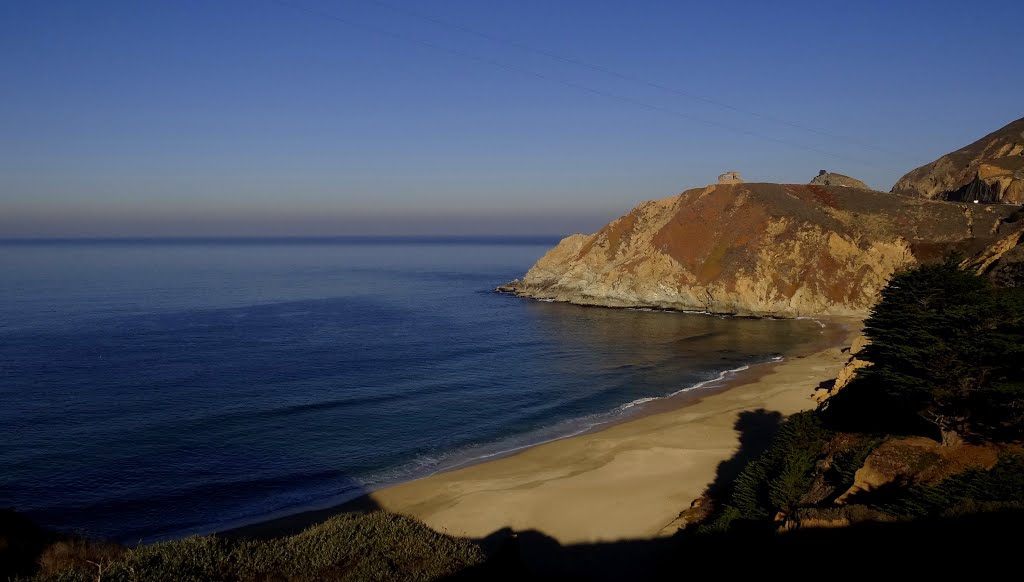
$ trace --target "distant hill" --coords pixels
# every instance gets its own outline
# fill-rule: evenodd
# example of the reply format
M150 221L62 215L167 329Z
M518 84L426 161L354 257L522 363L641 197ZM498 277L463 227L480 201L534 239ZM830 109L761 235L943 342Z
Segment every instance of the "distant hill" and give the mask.
M1024 203L1024 118L1021 118L965 147L945 155L934 161L909 172L894 185L892 191L915 194L931 199L972 202L976 200L983 202Z

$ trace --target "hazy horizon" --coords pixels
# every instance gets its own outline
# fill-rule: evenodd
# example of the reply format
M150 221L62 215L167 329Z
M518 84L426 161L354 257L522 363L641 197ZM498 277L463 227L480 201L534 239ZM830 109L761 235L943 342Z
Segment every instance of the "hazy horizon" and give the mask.
M820 9L820 3L698 5L532 0L502 6L458 0L428 4L399 0L337 3L325 0L92 2L14 0L0 5L0 55L6 79L0 109L0 238L89 237L441 235L558 235L592 231L644 200L661 198L713 182L721 171L739 170L747 181L806 183L822 168L850 175L886 191L902 174L1020 118L1024 79L1015 74L1022 52L1018 38L1024 7L1017 2L987 2L975 8L986 16L984 42L950 42L962 32L965 7L957 2L860 3Z
M2 212L0 216L0 240L138 238L289 238L376 237L459 237L492 236L562 237L577 232L592 233L621 213L579 213L560 215L432 215L388 215L354 216L342 214L321 216L278 214L267 216L248 214L146 216L111 213L83 214L68 217L58 213L21 214Z

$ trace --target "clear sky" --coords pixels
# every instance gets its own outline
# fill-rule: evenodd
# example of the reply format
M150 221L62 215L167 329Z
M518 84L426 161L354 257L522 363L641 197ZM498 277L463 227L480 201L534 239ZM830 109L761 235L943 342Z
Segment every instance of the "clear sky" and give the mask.
M556 234L593 230L640 202L713 182L721 171L739 169L748 181L806 182L821 168L847 173L887 191L901 174L1024 115L1024 1L691 2L663 0L520 0L516 2L400 0L2 0L0 4L0 237L187 235Z

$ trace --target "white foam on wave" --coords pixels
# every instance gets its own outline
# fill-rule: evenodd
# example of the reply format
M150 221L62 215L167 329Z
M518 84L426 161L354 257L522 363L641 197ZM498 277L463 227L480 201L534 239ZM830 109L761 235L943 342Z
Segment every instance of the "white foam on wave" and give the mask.
M548 427L540 431L547 432L555 432L556 436L535 441L526 438L524 443L492 452L479 453L454 463L438 462L433 473L450 470L496 457L506 456L525 449L579 435L621 418L622 413L637 406L651 402L673 397L686 392L697 390L719 384L734 374L747 370L754 364L747 364L720 372L716 377L693 384L662 397L642 397L626 403L608 412L590 415L565 421L554 427ZM569 426L575 426L572 430L564 432L557 431L557 426ZM775 356L769 361L773 363L783 360L782 356ZM454 451L445 457L451 458L458 456L458 452Z
M670 394L669 397L695 390L724 381L728 377L739 372L749 369L750 365L742 365L742 366L720 372L716 378L706 380L684 388Z
M624 308L629 311L664 313L675 314L702 315L708 316L716 315L704 310L670 309L672 308L640 307L629 307Z
M657 397L643 397L624 404L617 409L620 410L625 410L633 407L637 405L646 403L652 401L657 400Z
M625 411L647 403L673 397L683 393L694 391L720 384L730 377L747 369L756 364L746 364L719 372L716 377L698 382L661 397L642 397L626 403L608 412L589 415L564 421L554 426L546 427L537 431L556 435L538 440L532 440L526 435L521 435L521 443L511 447L504 447L496 451L477 453L454 462L444 462L460 456L460 451L455 451L436 457L418 458L414 463L421 471L433 465L432 470L428 474L451 470L497 457L507 456L522 450L579 435L619 419ZM783 356L773 356L768 363L775 363L783 360ZM471 446L461 449L462 454L477 447ZM562 432L557 428L572 426L573 429Z
M722 382L732 375L749 369L752 364L746 364L736 368L725 370L721 372L714 378L702 381L686 387L661 397L642 397L622 405L616 410L623 411L645 403L672 397L687 392L704 388ZM776 363L784 360L784 356L773 356L768 363Z
M800 320L809 320L814 322L818 324L821 328L825 328L826 324L818 319L813 317L807 316L800 316L793 319Z

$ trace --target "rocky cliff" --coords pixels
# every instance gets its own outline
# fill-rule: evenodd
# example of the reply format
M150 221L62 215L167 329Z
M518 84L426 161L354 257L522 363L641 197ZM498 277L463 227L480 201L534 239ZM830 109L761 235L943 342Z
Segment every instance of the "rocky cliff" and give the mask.
M999 238L1000 223L1015 210L1009 206L956 204L840 186L733 183L686 191L675 197L646 202L589 236L577 233L561 241L531 268L523 278L498 289L524 296L598 306L642 306L746 315L799 316L821 315L864 316L895 269L939 258L954 249L971 256Z
M998 130L963 148L943 156L935 161L909 172L896 183L892 191L916 194L931 199L962 201L1000 202L1018 204L1024 202L1024 117Z

